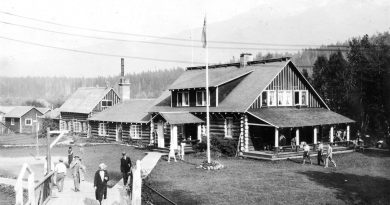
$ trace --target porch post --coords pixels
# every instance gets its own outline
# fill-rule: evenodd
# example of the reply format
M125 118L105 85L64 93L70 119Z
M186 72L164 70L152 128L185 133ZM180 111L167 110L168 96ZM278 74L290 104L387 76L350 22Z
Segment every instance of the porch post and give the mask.
M177 149L177 125L172 125L171 123L171 140L170 147L174 149Z
M154 131L154 124L153 120L151 120L150 127L150 143L148 143L153 145L154 143L154 135L153 137Z
M242 114L240 121L240 134L239 139L240 137L239 141L240 139L240 150L241 152L245 151L244 148L244 117Z
M297 127L296 132L296 145L299 146L300 145L299 134L299 130Z
M314 131L313 136L314 137L313 142L315 144L317 144L317 127L314 127L313 133Z
M119 140L118 128L118 124L116 122L115 136L116 141L118 142Z
M202 142L202 136L201 138L202 134L201 136L202 132L202 128L201 124L198 124L197 127L197 140L199 140L199 142Z
M330 142L333 143L334 141L334 135L333 130L334 132L334 128L332 125L330 128Z
M245 152L248 152L249 150L249 130L248 119L247 115L244 115L244 124L245 128L244 126L245 132L244 132L245 134Z
M279 137L279 132L278 128L275 127L275 136L274 140L275 150L276 148L276 151L279 146L278 141L279 143L279 139L278 135Z
M347 125L346 132L346 140L349 141L350 141L350 127L351 126Z

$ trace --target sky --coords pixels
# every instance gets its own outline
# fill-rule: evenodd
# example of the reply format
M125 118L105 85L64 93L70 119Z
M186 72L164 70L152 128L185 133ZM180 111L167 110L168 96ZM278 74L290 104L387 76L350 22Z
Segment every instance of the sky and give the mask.
M112 71L111 65L116 68L119 56L133 56L163 59L160 55L146 50L138 44L129 44L123 48L122 44L113 45L104 40L78 37L39 30L30 29L25 27L36 27L52 31L105 38L125 39L129 41L150 41L155 43L156 39L147 36L175 36L181 33L188 32L188 38L199 39L201 34L187 31L193 31L202 27L204 16L207 15L207 24L211 25L230 20L254 9L259 7L266 8L261 16L264 21L289 17L319 6L325 7L338 1L324 0L298 0L291 1L277 0L273 1L257 0L155 0L68 0L64 1L54 0L0 0L0 76L82 76L87 77L118 74L117 70ZM156 63L146 60L138 60L131 61L133 66L132 71L139 72L147 69L158 69L174 66L175 62L165 65ZM375 4L386 7L390 7L387 0L370 1L366 0L349 1L357 5ZM98 32L84 29L77 29L76 27L135 34L142 34L146 36L132 36ZM73 49L93 52L113 54L111 57L94 55L69 51ZM23 17L37 19L72 26L72 27L61 26L28 19ZM66 51L44 47L42 45L69 49ZM188 64L176 62L177 66L187 66ZM178 60L189 61L192 59L173 59ZM347 8L345 12L347 17L349 12ZM165 52L176 52L170 49Z

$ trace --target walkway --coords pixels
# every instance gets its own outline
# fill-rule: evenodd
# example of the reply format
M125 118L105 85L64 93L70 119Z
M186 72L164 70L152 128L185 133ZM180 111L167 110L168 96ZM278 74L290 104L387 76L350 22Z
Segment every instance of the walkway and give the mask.
M53 194L53 198L49 201L48 205L69 205L67 204L76 205L82 204L89 205L96 205L98 204L95 198L94 192L93 183L82 181L80 188L80 192L74 192L73 188L73 182L71 178L67 178L64 183L65 185L63 192L58 192L57 189L54 189ZM107 199L103 204L110 205L125 205L130 204L130 200L123 185L123 180L121 180L112 188L108 188ZM148 175L153 169L162 155L167 155L163 153L149 152L147 154L141 161L142 170L144 170L144 174Z

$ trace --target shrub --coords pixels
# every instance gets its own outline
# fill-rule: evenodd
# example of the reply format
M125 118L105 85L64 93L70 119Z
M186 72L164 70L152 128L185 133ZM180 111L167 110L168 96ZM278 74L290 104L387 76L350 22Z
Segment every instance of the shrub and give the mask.
M195 152L202 152L206 151L207 147L207 144L203 142L199 142L201 143L194 144L192 147Z
M212 151L219 152L227 156L234 156L236 155L237 145L237 140L233 139L225 139L216 137L212 137L210 141Z

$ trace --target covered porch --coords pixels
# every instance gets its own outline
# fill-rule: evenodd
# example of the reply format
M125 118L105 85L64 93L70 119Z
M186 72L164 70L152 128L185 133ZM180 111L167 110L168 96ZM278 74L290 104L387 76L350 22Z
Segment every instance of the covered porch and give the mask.
M345 152L349 149L350 133L350 124L354 122L350 119L329 110L320 108L270 108L266 109L259 109L247 111L248 116L244 126L248 128L248 139L243 141L245 146L241 149L243 156L247 157L263 159L269 159L273 160L291 158L302 156L303 148L303 143L308 143L312 151L316 151L318 142L321 141L324 145L328 143L335 143L334 152Z
M188 148L194 143L202 141L202 133L205 133L204 121L188 112L162 112L155 115L152 120L151 127L151 142L158 148L167 150L171 147L177 149L179 144L183 142L187 144Z

